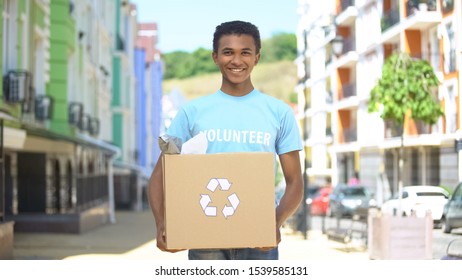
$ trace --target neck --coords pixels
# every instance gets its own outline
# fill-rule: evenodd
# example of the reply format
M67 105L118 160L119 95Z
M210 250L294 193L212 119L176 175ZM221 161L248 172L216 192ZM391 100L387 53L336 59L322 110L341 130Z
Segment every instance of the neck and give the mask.
M254 90L254 87L251 82L247 84L227 84L223 83L220 89L223 92L229 95L234 96L244 96L248 94Z

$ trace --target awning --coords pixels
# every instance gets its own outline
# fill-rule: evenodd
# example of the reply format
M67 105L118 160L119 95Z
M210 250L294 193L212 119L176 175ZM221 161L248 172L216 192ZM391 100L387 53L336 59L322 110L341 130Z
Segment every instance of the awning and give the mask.
M27 137L31 136L35 136L51 140L58 141L62 141L69 142L80 145L87 146L91 148L99 149L106 154L113 156L118 156L120 153L120 148L112 144L99 139L84 135L70 136L61 134L48 130L29 126L25 126Z

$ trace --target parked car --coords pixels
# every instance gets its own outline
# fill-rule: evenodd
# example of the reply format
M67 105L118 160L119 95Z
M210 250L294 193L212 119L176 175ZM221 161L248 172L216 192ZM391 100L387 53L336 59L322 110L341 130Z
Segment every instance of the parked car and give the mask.
M427 210L430 210L435 226L440 223L443 213L444 206L448 200L449 195L447 191L438 186L407 186L403 188L401 200L398 193L391 199L383 203L381 209L382 213L394 214L398 215L409 216L414 214L418 217L425 217Z
M327 211L327 215L331 217L335 217L352 216L356 214L360 214L361 211L366 211L371 207L375 207L377 202L373 198L367 187L360 185L354 186L350 186L341 184L335 187L333 191L329 197L329 206Z
M462 181L456 188L453 193L448 200L444 207L441 221L442 231L445 233L450 233L453 229L462 227Z
M307 198L306 201L307 204L310 205L311 214L314 216L324 216L326 215L329 204L329 196L332 192L332 187L320 187L316 189L316 191Z

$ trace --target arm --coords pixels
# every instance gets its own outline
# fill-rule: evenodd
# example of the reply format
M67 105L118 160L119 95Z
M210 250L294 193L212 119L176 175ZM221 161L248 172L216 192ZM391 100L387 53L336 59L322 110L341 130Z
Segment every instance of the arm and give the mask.
M276 210L277 240L278 244L280 241L280 234L279 230L280 228L286 220L288 218L295 212L299 205L303 197L303 183L300 160L299 151L293 151L288 153L279 155L279 157L282 169L286 183L286 188L284 193Z
M155 220L157 233L156 234L157 246L161 251L175 252L180 250L167 250L166 247L165 232L164 209L163 179L162 170L163 169L162 162L162 155L161 155L152 173L149 181L148 190L148 198Z

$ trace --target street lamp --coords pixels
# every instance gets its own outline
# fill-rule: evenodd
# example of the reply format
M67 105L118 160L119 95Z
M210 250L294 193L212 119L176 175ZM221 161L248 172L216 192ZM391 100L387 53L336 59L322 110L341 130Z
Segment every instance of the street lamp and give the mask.
M333 53L337 56L341 55L343 51L343 37L339 35L338 35L331 41Z

